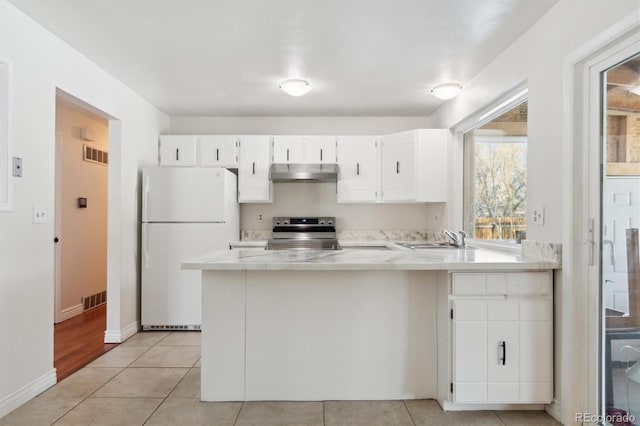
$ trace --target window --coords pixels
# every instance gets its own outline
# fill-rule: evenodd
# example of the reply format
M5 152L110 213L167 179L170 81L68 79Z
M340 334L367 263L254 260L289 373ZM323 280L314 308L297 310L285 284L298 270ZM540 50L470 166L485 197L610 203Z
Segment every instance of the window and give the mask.
M496 108L494 117L464 134L465 175L464 180L464 228L469 235L477 239L520 243L526 236L527 162L527 126L528 102L521 97L500 108Z

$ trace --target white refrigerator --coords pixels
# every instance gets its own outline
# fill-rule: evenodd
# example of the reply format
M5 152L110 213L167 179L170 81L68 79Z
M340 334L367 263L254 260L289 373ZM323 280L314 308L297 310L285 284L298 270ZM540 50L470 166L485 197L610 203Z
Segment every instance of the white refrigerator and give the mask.
M224 168L198 168L156 167L143 170L142 192L141 309L141 324L144 330L199 330L201 325L201 271L181 270L181 262L217 250L229 249L229 242L239 240L239 205L237 201L237 176Z

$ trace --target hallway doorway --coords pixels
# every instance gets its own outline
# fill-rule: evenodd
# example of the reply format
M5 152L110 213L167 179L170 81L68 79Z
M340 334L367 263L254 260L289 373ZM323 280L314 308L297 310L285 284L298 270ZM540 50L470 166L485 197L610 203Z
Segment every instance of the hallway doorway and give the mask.
M74 371L104 352L104 336L106 328L107 281L107 232L108 208L109 120L77 102L60 95L56 98L55 179L55 256L54 367L60 368L58 379L64 376L66 371ZM60 331L75 329L72 340L61 340ZM78 361L78 365L57 365L62 359Z

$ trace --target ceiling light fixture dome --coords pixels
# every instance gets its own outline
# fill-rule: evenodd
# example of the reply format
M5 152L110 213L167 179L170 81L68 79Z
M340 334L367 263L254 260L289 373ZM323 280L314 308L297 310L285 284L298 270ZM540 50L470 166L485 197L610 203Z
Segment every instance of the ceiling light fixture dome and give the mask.
M302 96L308 93L311 89L310 83L308 81L300 79L290 79L282 82L279 86L284 92L291 96L297 97Z
M431 89L430 93L435 97L442 100L448 100L453 98L457 96L462 90L462 86L457 83L445 83L436 86Z

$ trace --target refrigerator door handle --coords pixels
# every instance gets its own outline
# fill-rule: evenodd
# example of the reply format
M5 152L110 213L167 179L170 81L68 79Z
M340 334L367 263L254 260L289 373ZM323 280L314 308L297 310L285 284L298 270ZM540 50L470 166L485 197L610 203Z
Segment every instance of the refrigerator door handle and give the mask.
M144 266L144 269L147 270L149 269L149 263L148 242L148 229L147 231L148 224L144 223L142 225L142 238Z
M149 184L150 186L149 180L149 176L145 176L144 180L143 205L143 214L142 212L143 221L147 221L148 204Z

